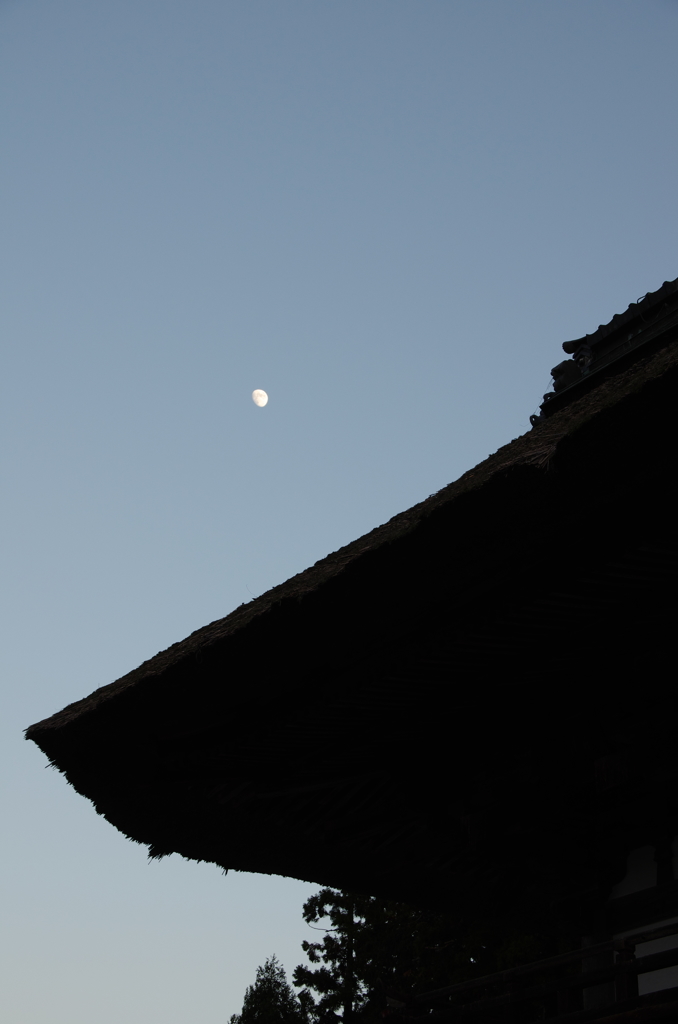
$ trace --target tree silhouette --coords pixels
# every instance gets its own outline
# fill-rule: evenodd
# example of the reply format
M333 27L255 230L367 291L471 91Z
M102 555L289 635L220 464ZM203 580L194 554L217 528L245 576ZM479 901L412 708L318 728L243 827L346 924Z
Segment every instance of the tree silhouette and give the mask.
M264 965L257 968L255 984L247 988L241 1012L230 1017L230 1024L308 1024L308 1015L304 1005L304 999L309 997L298 998L290 987L283 968L274 955L266 960Z
M322 929L326 932L322 942L303 941L302 946L312 964L323 965L313 970L301 964L295 969L293 977L296 986L301 987L309 1008L313 1000L312 1012L319 1024L330 1024L341 1019L348 1024L363 1012L366 1000L366 986L361 962L356 963L356 938L364 934L365 926L364 904L368 899L326 888L307 899L303 909L304 919L311 925L329 918L330 926ZM312 999L311 990L318 995L317 1001Z
M503 928L498 929L490 922L475 923L449 913L443 913L325 888L309 898L304 905L303 916L309 925L326 933L320 942L305 941L301 944L312 966L298 965L293 974L294 985L302 989L301 995L308 1013L319 1024L358 1024L380 1024L386 1014L408 1002L413 995L473 978L571 948L542 936L525 932L517 921L515 934L507 934Z
M241 1013L231 1017L230 1024L381 1024L391 1012L399 1021L398 1012L406 1007L409 1021L418 1015L409 1000L415 995L574 948L576 937L535 934L517 920L513 933L488 921L474 923L459 916L324 888L306 900L302 914L308 925L325 933L321 941L304 941L301 945L311 964L296 966L293 976L294 985L302 990L297 997L292 991L281 965L273 955L257 971L255 984L247 988ZM420 1011L422 1024L429 1010L423 1003Z

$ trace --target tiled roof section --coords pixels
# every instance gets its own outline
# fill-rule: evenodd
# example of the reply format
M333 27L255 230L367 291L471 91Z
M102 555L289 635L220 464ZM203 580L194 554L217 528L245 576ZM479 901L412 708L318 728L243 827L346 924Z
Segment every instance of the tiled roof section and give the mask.
M661 288L631 304L624 313L615 315L609 323L601 326L594 332L581 338L564 342L561 348L572 358L561 361L551 371L553 379L553 390L545 394L539 413L530 416L531 425L536 428L566 405L582 397L584 393L601 385L604 380L624 371L634 362L643 357L647 357L678 337L678 279L664 283Z
M649 319L653 319L659 311L655 308L661 306L678 291L678 277L672 281L665 281L661 287L653 292L649 292L634 303L630 303L626 311L614 315L609 323L599 326L595 332L586 335L580 339L575 339L578 343L586 341L593 346L626 323L631 321L638 317L644 318L647 314ZM563 347L565 351L572 351L575 342L564 342Z

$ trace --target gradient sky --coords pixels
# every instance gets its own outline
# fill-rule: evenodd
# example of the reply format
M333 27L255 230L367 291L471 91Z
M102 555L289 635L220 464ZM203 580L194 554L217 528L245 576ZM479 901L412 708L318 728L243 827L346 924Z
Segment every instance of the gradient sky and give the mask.
M0 0L1 391L1 708L2 873L0 1018L17 1024L225 1024L261 962L275 952L289 969L302 960L301 902L315 887L290 880L230 874L174 857L149 865L144 849L124 839L55 773L21 731L433 492L527 429L565 340L587 333L677 272L678 3L659 0ZM265 410L250 401L254 387L271 395Z

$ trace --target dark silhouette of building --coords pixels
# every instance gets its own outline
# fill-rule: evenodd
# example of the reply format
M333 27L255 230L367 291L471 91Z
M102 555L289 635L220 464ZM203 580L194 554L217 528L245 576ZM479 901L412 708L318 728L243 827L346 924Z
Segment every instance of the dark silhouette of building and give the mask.
M678 920L678 695L676 665L678 540L677 479L678 283L673 281L590 336L564 346L574 360L555 369L555 387L532 431L516 439L443 490L271 591L162 652L121 679L29 729L27 735L111 823L159 857L172 852L236 869L279 874L418 904L443 905L508 923L517 920L583 937L587 956L575 950L563 964L532 965L469 988L432 996L430 1020L470 1015L479 1020L528 1020L535 989L544 986L543 1013L574 1021L678 1019L675 969ZM624 937L636 931L654 935L654 946Z

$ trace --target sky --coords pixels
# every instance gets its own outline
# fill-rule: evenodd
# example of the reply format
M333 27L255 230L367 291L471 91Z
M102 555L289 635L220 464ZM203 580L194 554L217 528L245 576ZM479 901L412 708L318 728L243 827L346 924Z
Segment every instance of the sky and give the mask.
M289 970L303 960L301 906L317 887L290 879L231 873L172 857L153 864L69 787L22 731L441 488L527 429L566 340L584 335L678 273L677 0L45 0L0 0L0 602L0 800L0 1018L20 1024L225 1024L261 963L275 952ZM265 409L252 404L255 387L269 392Z

